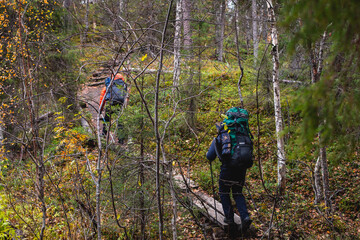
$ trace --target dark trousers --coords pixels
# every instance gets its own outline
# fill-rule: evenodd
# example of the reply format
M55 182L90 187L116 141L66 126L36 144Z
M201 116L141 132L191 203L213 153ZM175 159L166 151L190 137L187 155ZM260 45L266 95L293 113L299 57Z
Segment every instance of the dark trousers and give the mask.
M246 169L240 169L228 167L224 163L221 167L219 182L219 193L225 216L229 221L234 221L234 213L230 197L230 191L231 191L241 218L243 220L249 216L246 205L245 199L242 193L242 189L244 185L245 181Z
M109 128L109 126L108 126L111 120L111 116L114 112L115 114L118 113L120 110L121 112L122 103L117 103L119 104L110 105L106 106L105 111L105 115L103 121L103 129L102 134L106 136ZM123 132L123 126L118 120L117 123L117 129L119 133L118 136L119 141L124 139Z

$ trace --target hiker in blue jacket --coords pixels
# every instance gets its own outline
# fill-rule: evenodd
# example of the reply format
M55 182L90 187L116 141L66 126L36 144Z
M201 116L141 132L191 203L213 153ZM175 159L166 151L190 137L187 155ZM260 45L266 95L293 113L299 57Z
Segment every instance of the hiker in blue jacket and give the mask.
M242 190L245 183L245 178L247 167L238 167L230 166L226 160L222 161L219 179L219 193L223 209L225 216L225 223L230 225L234 225L234 213L230 197L230 191L231 191L237 207L241 220L241 230L246 231L250 226L252 221L249 216L247 209L245 199ZM221 160L221 142L224 142L230 135L224 136L226 135L219 134L212 142L206 155L207 159L211 162L217 157Z

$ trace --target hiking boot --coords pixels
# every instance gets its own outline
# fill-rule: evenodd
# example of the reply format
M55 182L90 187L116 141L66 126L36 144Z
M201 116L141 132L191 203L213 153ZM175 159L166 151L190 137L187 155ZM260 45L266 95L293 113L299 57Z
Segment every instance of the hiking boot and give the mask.
M252 222L253 221L249 218L251 217L247 217L241 221L241 230L244 232L248 230Z

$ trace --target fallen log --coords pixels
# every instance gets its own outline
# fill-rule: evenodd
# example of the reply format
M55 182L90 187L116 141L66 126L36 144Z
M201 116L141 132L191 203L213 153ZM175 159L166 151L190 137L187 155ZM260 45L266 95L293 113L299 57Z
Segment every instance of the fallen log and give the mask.
M229 225L224 221L225 217L221 203L210 196L203 192L198 191L196 192L191 192L188 196L195 207L200 210L201 213L211 221L215 223L223 229L229 228ZM198 185L193 181L179 174L173 176L175 184L184 192L190 189L198 188ZM234 214L234 221L237 225L241 225L241 219L238 214Z

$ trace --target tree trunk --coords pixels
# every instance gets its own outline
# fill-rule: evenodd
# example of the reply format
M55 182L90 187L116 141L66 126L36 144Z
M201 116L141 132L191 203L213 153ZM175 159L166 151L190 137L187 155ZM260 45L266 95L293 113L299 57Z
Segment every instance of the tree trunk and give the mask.
M256 0L252 0L252 23L253 47L254 61L254 63L255 65L258 57L258 46L259 42L258 37L258 23L257 8L257 4Z
M272 49L272 53L273 71L272 75L274 98L275 124L276 128L277 145L278 169L278 185L280 194L283 194L285 192L286 182L286 163L284 142L284 138L280 134L283 129L283 122L281 109L280 98L279 72L279 63L278 40L278 34L276 26L276 20L274 8L272 0L268 0L267 5L269 17L269 21L271 22L271 43L273 47Z
M125 10L127 7L127 0L119 0L119 13L123 18L124 16Z
M225 22L225 17L226 1L224 0L215 0L216 21L216 39L215 37L216 45L216 56L218 61L223 61L223 44L224 40Z
M165 23L162 33L161 45L160 52L159 61L159 65L157 74L156 79L155 98L154 105L155 103L154 116L154 130L156 142L156 190L159 219L159 239L162 240L163 238L163 228L164 230L163 221L163 215L161 199L160 171L160 157L162 141L159 130L159 114L158 110L159 110L160 79L163 66L163 54L165 43L165 37L171 11L173 0L171 0L169 6Z
M191 23L191 6L192 8L191 2L192 4L191 0L182 0L183 6L183 23L184 43L184 47L186 51L187 55L188 58L191 59L192 43L192 31L190 23Z
M186 56L187 61L190 62L193 60L193 48L192 50L193 45L192 36L191 20L192 0L182 0L183 4L183 18L184 40L184 48ZM187 83L186 88L187 94L189 98L189 107L186 113L186 120L190 128L194 129L196 124L196 112L197 106L196 99L192 96L194 96L196 87L194 83L193 76L194 75L193 70L192 64L187 64L189 65L188 70Z
M72 0L64 0L63 3L63 7L66 8L67 12L68 13L64 14L63 19L64 17L64 25L66 29L70 29L72 26L71 14L69 13L72 2Z
M320 149L321 168L322 170L323 193L325 204L325 208L326 208L325 212L326 212L328 216L332 211L332 207L330 199L330 192L329 181L328 166L326 152L326 147L324 146L323 145ZM321 145L321 139L319 139L320 143Z
M141 239L145 240L146 220L145 199L143 188L143 187L145 180L145 176L144 161L145 157L144 154L144 137L143 133L141 133L140 138L140 152L139 173L139 178L141 190L140 191L140 218L141 224L140 222L141 229L140 233L141 235ZM143 130L144 128L144 119L145 118L141 117L140 129ZM142 78L141 85L141 90L143 93L144 79L145 78ZM141 102L141 112L144 112L144 104L145 103Z
M242 94L241 89L241 84L244 73L243 68L241 62L240 52L239 45L239 33L237 29L238 29L238 24L239 6L239 1L238 1L236 6L235 7L235 30L236 28L235 35L235 39L238 64L239 67L241 72L239 77L237 86L238 88L238 92L240 100L240 106L243 107L244 107L244 103Z
M171 197L172 201L172 206L173 216L171 221L173 236L173 240L177 240L177 227L176 229L177 221L177 201L176 196L175 187L173 183L173 167L171 163L169 165L169 177L168 181L169 181Z
M85 20L84 18L85 24L85 29L84 31L82 43L85 44L87 40L87 36L89 29L89 0L86 0L86 5Z
M315 197L314 204L319 204L322 198L322 193L321 176L321 162L320 157L318 157L315 165L314 172L314 185Z
M179 86L179 79L181 71L180 60L181 62L180 48L181 50L181 38L182 8L182 0L177 0L176 5L176 16L175 25L174 46L174 65L173 80L173 84L174 88L178 88Z
M71 0L64 0L63 3L63 7L67 9L69 8L71 4Z
M125 39L123 31L123 23L122 19L125 19L125 15L127 7L127 1L125 0L119 0L119 11L114 13L117 13L113 15L113 28L115 33L114 36L115 40L119 42L119 45L122 44L122 43Z
M98 178L96 184L96 216L97 228L97 232L98 240L100 240L102 239L101 228L101 211L100 207L101 201L101 187L102 173L102 169L97 168L98 176Z
M237 0L234 11L235 11L235 44L238 40L239 35L240 37L240 27L239 10L240 0Z
M250 52L251 39L252 37L252 30L250 21L251 15L251 14L247 8L245 11L245 24L246 40L246 51L248 56Z
M332 207L330 199L329 176L328 171L328 165L327 160L326 147L322 145L321 136L321 132L319 132L318 135L320 150L319 157L316 163L315 168L315 203L318 204L321 199L324 199L327 214L330 214L332 210ZM326 38L326 31L325 31L320 42L318 51L316 51L316 46L313 50L309 45L310 49L311 70L312 84L317 83L320 79L322 71L323 65L323 56L324 46ZM320 176L319 166L320 164L321 172ZM322 180L322 186L320 185Z

